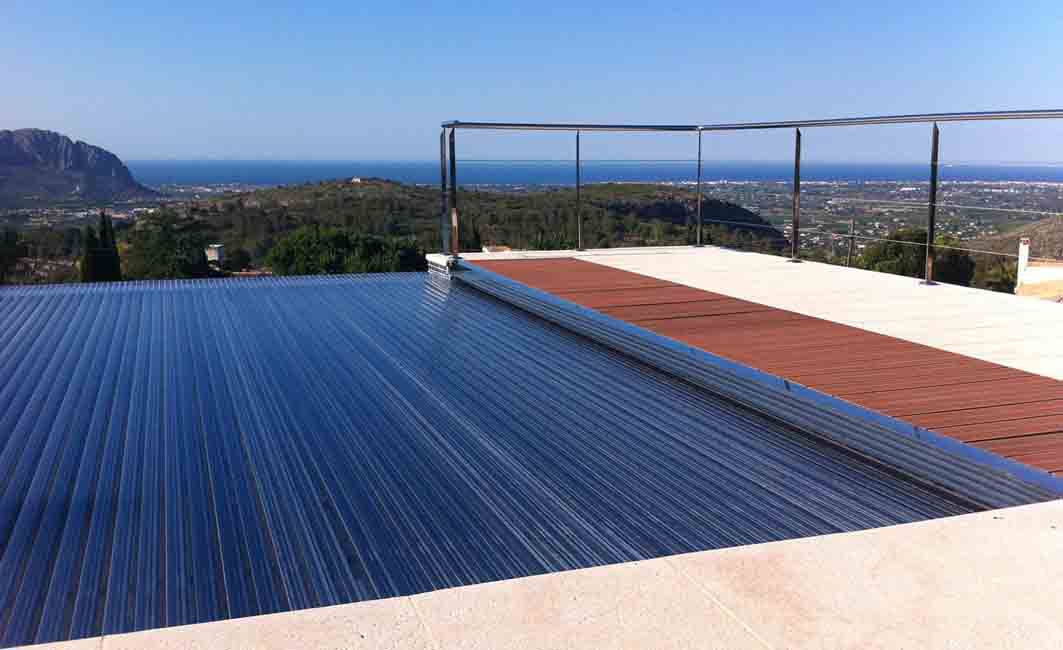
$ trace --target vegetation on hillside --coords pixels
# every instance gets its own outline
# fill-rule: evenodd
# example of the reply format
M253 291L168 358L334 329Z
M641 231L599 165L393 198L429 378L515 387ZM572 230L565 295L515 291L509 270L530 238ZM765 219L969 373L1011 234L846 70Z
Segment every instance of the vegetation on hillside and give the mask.
M82 282L107 282L120 281L122 277L120 256L117 247L115 233L111 219L106 213L100 212L98 230L90 226L85 226L82 244L82 253L80 263L80 278Z
M360 183L332 182L285 187L198 202L188 207L189 216L204 223L228 250L246 249L255 261L263 261L280 238L301 226L329 226L376 237L409 239L426 251L440 250L440 196L438 188L364 179ZM585 247L679 244L692 242L694 236L695 196L689 188L632 184L604 184L585 187L582 192L583 242ZM503 245L525 249L575 249L577 241L577 214L574 188L563 188L531 192L510 192L463 190L459 194L463 250L479 250L482 245ZM765 250L782 249L785 237L755 214L736 205L707 199L702 208L710 240L719 244L758 242ZM711 221L724 221L742 225L711 224Z
M994 256L975 256L979 259L972 285L977 287L999 292L1014 293L1017 282L1017 262Z
M80 258L83 279L151 279L208 277L263 266L278 274L352 273L424 269L424 253L440 249L440 196L437 188L370 179L355 183L339 181L275 188L199 201L173 209L163 209L117 229L104 216L97 229L29 230L0 236L0 281L9 276L18 259L57 260ZM583 242L585 247L688 244L695 240L696 198L691 188L643 184L602 184L585 187L582 194ZM463 250L478 250L486 244L528 249L561 249L577 247L577 211L574 188L526 192L467 190L459 193ZM703 242L769 253L782 253L790 247L783 233L752 212L734 204L705 199ZM938 281L1009 291L1014 287L1014 263L939 247L934 274ZM890 242L875 242L853 261L862 268L914 277L924 276L926 231L916 229L893 232ZM59 266L53 269L46 264L35 267L37 281L77 280L77 269ZM211 243L226 244L226 259L221 269L208 265L204 249ZM845 260L806 250L803 257L834 263ZM114 250L120 252L121 268L114 270Z
M1035 222L1008 229L998 234L968 242L971 248L1002 253L1015 256L1018 252L1020 238L1026 237L1031 240L1031 256L1059 259L1063 259L1063 216L1053 216Z
M31 281L70 281L79 277L73 259L88 260L88 278L96 278L96 256L116 245L121 259L120 275L127 280L200 277L265 266L278 273L326 273L422 269L424 253L441 249L439 189L365 178L358 182L335 181L274 188L198 201L174 208L165 208L116 229L109 224L98 229L25 229L18 236L17 250L4 259L67 260L74 276L36 272L22 278ZM583 246L596 247L687 244L695 241L696 197L689 187L639 184L603 184L583 187L581 203ZM485 244L527 249L564 249L577 247L577 207L574 187L527 192L467 189L459 192L462 250L480 250ZM769 252L781 252L787 244L783 234L752 212L739 206L707 198L704 202L704 242ZM224 243L227 257L221 270L208 265L203 252L206 244ZM100 235L106 228L108 242L101 246Z
M192 220L182 218L171 210L161 210L155 214L140 220L128 232L123 248L123 271L126 278L140 280L149 279L201 278L210 276L212 272L207 262L204 248L212 241L207 226Z
M926 269L926 251L927 231L920 229L900 229L890 235L890 241L878 242L868 247L859 259L859 265L864 269L919 278L925 277ZM975 263L968 253L950 248L939 248L935 250L934 265L934 281L969 286L975 274ZM943 246L954 246L957 242L943 238L936 241Z
M350 273L365 273L426 270L427 264L424 251L418 248L413 240L390 239L363 234L353 229L323 226L302 226L280 240L272 249L267 258L267 263L276 275L308 275Z
M19 230L8 227L0 235L0 284L40 282L52 283L75 282L80 279L76 261L82 253L82 232L80 228Z
M0 234L0 284L6 283L8 276L13 269L16 262L23 250L23 246L20 240L19 233L12 228L5 228Z

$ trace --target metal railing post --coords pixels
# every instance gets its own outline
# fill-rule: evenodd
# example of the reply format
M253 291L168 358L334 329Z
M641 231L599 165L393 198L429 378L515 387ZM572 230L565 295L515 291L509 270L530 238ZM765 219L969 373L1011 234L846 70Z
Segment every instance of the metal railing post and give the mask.
M456 257L460 256L460 229L456 175L457 171L455 133L456 129L451 128L449 139L450 185L450 199L449 203L450 211L450 225L451 229L450 236L450 254Z
M847 252L846 263L847 267L851 267L855 236L855 219L850 219L849 226L848 248Z
M795 134L794 175L793 191L792 226L791 262L799 262L800 232L800 177L801 155L801 133L800 128L796 128Z
M447 162L446 139L446 129L443 128L440 135L440 161L441 183L441 206L440 223L442 243L442 250L445 255L450 255L450 234L448 225L447 210L448 205L447 194Z
M697 223L696 246L700 247L703 245L702 238L702 189L701 185L702 181L702 133L700 129L698 131L698 148L697 171Z
M933 270L935 254L935 238L936 216L938 181L939 139L939 130L937 122L933 124L931 160L927 233L925 278L923 284L934 285Z
M582 234L581 190L581 162L580 131L576 130L576 209L577 231L577 250L583 251Z

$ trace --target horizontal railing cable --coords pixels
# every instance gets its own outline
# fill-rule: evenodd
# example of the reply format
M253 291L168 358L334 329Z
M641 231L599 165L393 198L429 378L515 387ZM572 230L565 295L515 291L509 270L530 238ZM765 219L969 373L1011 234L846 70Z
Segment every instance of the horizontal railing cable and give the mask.
M765 229L774 230L779 230L781 227L769 224L746 222L741 222L725 220L703 219L703 223L712 223L744 227Z
M892 243L922 247L928 246L925 242L919 242L866 235L839 233L821 230L805 229L802 234L816 234L830 237L835 240L846 240L850 238L869 241ZM956 246L940 243L935 243L935 248L954 250L978 254L995 255L1013 258L1018 258L1018 254ZM747 222L737 222L722 220L703 219L704 223L764 229L777 230L786 227L769 224L759 224ZM1030 261L1056 262L1063 263L1063 259L1029 256ZM763 242L789 241L789 238L770 238L757 240Z
M845 240L850 238L871 241L893 243L923 247L928 245L924 242L919 242L858 234L836 233L828 231L815 229L804 229L802 234L817 234L831 237L836 240ZM782 230L786 225L762 224L709 219L703 219L703 223L707 223L731 226L772 230ZM979 254L994 255L1017 258L1017 254L936 243L935 248L955 250ZM1063 263L1063 259L1039 257L1032 256L1028 258L1033 261L1058 262ZM759 240L764 242L781 241L789 241L789 238L770 238Z
M936 207L972 210L1008 212L1043 215L1051 217L1063 217L1063 212L1034 210L1019 208L976 206L938 202ZM917 201L902 201L883 199L863 199L857 198L833 197L827 200L833 202L862 203L876 203L917 208L925 208L929 206L929 202Z
M857 239L902 244L923 247L928 245L924 242L919 242L854 234L828 233L833 237L840 239L847 239L851 237ZM939 242L934 244L935 248L961 251L978 254L995 255L1014 258L1019 258L1018 254L964 247L945 244ZM1063 263L1062 259L1029 256L1030 261L1058 262Z
M935 203L938 208L948 208L968 210L1007 212L1026 214L1042 215L1048 217L1063 217L1063 212L1058 211L1036 210L1021 208L978 206L940 202ZM888 199L874 199L839 197L826 197L811 195L823 199L828 203L844 203L881 204L905 207L926 209L929 205L929 201L903 201ZM792 199L792 193L786 192L755 192L756 196L776 198L788 200ZM703 191L705 195L726 196L739 193L714 190Z

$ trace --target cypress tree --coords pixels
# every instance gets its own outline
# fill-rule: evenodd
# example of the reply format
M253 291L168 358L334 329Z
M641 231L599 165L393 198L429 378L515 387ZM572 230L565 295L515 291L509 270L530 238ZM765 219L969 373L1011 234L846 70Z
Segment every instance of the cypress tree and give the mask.
M101 209L99 216L99 238L96 265L97 281L121 281L121 268L119 255L117 250L112 219Z
M99 242L95 230L92 226L85 226L84 237L83 251L80 270L82 282L97 282L99 271L97 266Z
M7 274L13 269L17 261L20 250L20 243L18 234L13 228L5 228L0 234L0 284L6 283Z
M122 281L121 262L117 247L113 224L109 216L107 219L110 244L109 249L109 254L111 261L111 270L112 268L111 279L114 281Z

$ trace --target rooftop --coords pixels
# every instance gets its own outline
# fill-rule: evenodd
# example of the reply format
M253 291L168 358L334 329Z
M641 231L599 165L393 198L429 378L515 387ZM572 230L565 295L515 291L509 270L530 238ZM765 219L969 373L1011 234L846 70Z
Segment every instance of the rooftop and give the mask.
M5 645L68 639L416 594L464 585L924 520L1056 498L1060 485L995 456L959 453L931 437L894 434L867 413L845 412L741 369L707 362L684 368L669 360L676 349L614 319L596 320L594 335L535 314L530 290L500 301L470 276L451 282L429 274L186 281L0 289L0 430L5 431L0 450L0 617ZM627 350L607 345L605 332L625 338Z
M0 645L74 639L67 647L216 646L489 647L628 646L1058 646L1063 638L1058 603L1043 586L1057 583L1063 464L1063 352L1057 344L1061 305L711 247L429 256L431 273L0 289ZM689 132L698 155L688 238L704 239L702 133L785 129L794 131L790 256L800 259L802 129L864 125L932 123L928 193L926 224L925 278L934 279L937 209L939 184L939 122L1063 118L1062 110L907 115L716 125L444 123L440 138L440 232L444 253L463 251L456 132L464 129L566 131L575 134L575 243L584 246L580 131Z
M720 356L1058 475L1063 473L1063 350L1057 329L1063 320L1063 304L943 284L925 286L910 278L810 262L792 264L784 258L711 247L667 248L465 255L472 266L498 273L532 287Z

